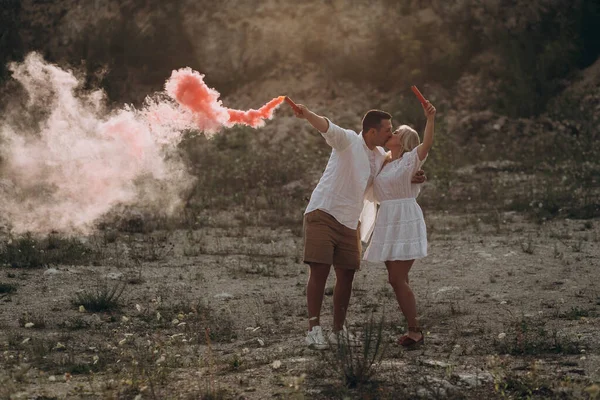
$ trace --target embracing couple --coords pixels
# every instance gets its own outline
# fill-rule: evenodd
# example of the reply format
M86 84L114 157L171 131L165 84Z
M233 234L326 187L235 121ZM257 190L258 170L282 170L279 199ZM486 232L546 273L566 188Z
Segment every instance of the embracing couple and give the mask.
M330 343L336 344L342 335L350 342L356 341L344 326L355 273L360 267L361 255L361 241L370 242L364 254L365 260L385 263L388 271L389 282L393 288L401 310L408 322L408 332L397 340L403 347L414 347L423 343L424 337L417 320L415 297L409 285L408 275L415 259L424 258L427 253L426 227L421 209L415 200L426 177L420 168L433 144L435 108L428 101L423 107L427 121L422 144L416 131L405 124L393 131L390 113L377 110L368 111L363 118L361 134L339 127L326 118L316 114L303 105L298 105L297 117L305 119L320 132L333 150L326 168L312 195L304 216L304 262L308 264L310 271L306 292L309 322L306 343L310 348L325 349ZM326 282L333 264L336 278L333 297L333 329L326 339L320 324L320 314ZM390 151L386 153L382 147Z

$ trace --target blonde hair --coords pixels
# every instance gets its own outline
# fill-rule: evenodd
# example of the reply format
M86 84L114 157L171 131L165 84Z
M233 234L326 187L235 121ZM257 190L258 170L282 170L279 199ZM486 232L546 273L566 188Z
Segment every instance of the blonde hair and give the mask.
M403 149L403 153L412 151L415 148L420 145L420 139L418 133L414 129L407 125L402 125L397 129L402 136L401 138Z

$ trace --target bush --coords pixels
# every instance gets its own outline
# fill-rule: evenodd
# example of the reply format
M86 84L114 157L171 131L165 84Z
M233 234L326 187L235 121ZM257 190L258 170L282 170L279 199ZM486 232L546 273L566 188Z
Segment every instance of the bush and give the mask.
M105 284L92 291L84 291L76 294L76 295L72 301L72 304L77 307L82 306L88 311L94 312L111 311L120 308L121 304L119 300L127 284L120 282L111 287Z
M496 348L500 354L523 355L535 355L552 353L567 354L579 354L579 343L566 337L560 336L556 330L547 330L544 321L522 317L512 322L507 332L507 336L504 339L495 341Z
M0 263L9 265L14 268L39 268L51 264L65 264L86 263L93 257L93 252L76 239L63 238L59 236L52 234L45 238L36 239L29 233L21 237L9 239L0 250Z
M11 61L16 61L22 57L22 50L21 39L19 33L19 27L21 23L19 16L20 15L21 3L19 0L3 0L0 9L0 24L3 28L3 32L0 36L0 84L2 84L8 74L5 66Z
M17 286L13 284L1 283L0 284L0 294L8 293L8 294L16 292L17 288Z
M271 211L283 220L291 213L299 213L306 203L303 183L294 189L286 190L285 185L297 181L302 182L306 177L306 171L311 169L313 160L307 155L314 153L304 150L308 147L301 143L299 139L288 137L282 145L275 146L258 138L255 129L243 127L235 127L210 139L199 136L188 137L181 146L188 159L192 174L197 177L196 185L188 197L188 207L200 211L210 208L226 209L230 207L241 206Z
M347 336L339 335L338 345L331 347L331 354L326 353L327 361L341 376L345 385L351 388L357 387L371 382L373 377L376 372L376 367L381 361L385 352L386 346L383 335L383 331L385 324L383 316L380 321L375 321L372 315L362 329L361 347L355 347Z
M536 115L544 111L548 101L564 87L565 79L576 69L586 67L595 61L600 53L600 45L596 39L600 33L600 27L596 22L600 16L600 6L592 0L543 0L534 2L519 0L512 2L511 7L498 7L497 3L480 0L472 0L463 2L435 2L438 15L444 15L444 31L452 32L463 48L472 49L473 54L489 52L498 56L489 63L477 66L488 79L500 81L498 88L500 92L496 106L497 111L513 117ZM474 69L476 65L469 66Z

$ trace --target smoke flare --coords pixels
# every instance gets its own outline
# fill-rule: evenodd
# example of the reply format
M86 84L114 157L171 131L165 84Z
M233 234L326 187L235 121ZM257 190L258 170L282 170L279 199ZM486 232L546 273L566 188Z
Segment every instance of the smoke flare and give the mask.
M181 140L181 131L188 129L197 129L210 134L239 123L255 127L262 126L284 98L276 97L258 110L231 110L222 106L218 92L206 86L202 75L188 68L175 71L165 85L166 93L160 93L146 99L145 106L138 110L128 105L113 111L107 111L104 91L98 90L84 92L80 81L73 73L46 62L38 53L30 53L22 63L9 64L13 77L24 89L27 102L14 101L8 105L0 121L0 201L2 208L0 219L16 233L26 232L43 233L54 231L88 233L96 221L117 205L129 205L171 213L182 205L181 197L194 183L176 149Z
M274 110L284 101L284 96L276 97L257 110L252 109L247 111L230 109L223 106L219 98L220 94L215 90L208 87L204 81L204 75L188 68L174 71L165 85L166 92L184 108L192 113L192 119L202 131L214 132L224 127L230 127L236 124L244 124L255 128L264 126L265 120L272 118Z

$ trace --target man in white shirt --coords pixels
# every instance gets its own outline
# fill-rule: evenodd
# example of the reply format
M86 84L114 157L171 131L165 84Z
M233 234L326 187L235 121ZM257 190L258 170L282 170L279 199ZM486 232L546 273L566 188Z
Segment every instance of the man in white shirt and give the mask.
M339 335L350 335L345 331L344 323L351 294L352 284L355 272L360 268L361 250L361 229L363 240L367 238L371 228L365 224L365 220L369 219L369 226L374 220L375 204L364 197L372 184L374 178L383 166L386 156L382 147L392 135L391 114L378 110L369 110L363 118L361 134L337 126L325 118L314 113L303 105L298 105L299 111L295 113L298 118L305 119L322 134L326 141L333 149L326 168L317 186L313 192L304 216L304 262L309 265L310 273L306 290L309 319L309 329L306 340L309 347L317 349L327 348L328 344L323 335L319 320L326 282L332 265L334 266L336 277L333 299L334 305L333 330L328 339L330 343L336 343ZM421 171L412 181L421 184L425 179Z

